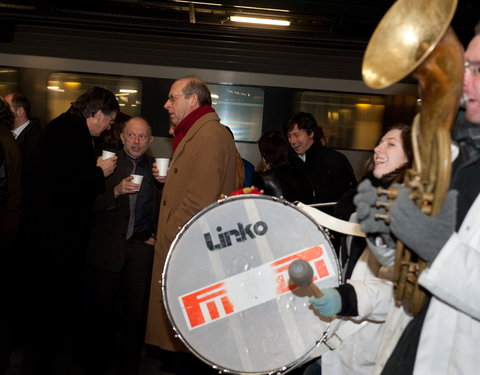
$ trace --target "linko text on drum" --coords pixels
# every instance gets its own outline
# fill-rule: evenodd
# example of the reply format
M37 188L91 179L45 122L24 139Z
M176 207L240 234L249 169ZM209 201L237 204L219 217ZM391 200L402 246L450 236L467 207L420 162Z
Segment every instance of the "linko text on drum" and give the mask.
M212 236L210 232L204 233L204 237L206 245L209 250L215 250L222 249L227 247L232 246L232 238L234 238L237 243L243 242L249 239L253 239L258 236L262 236L266 234L268 230L268 225L262 221L258 221L257 223L244 225L241 223L237 223L237 229L232 229L225 231L219 226L215 229L218 233L217 238L212 239Z

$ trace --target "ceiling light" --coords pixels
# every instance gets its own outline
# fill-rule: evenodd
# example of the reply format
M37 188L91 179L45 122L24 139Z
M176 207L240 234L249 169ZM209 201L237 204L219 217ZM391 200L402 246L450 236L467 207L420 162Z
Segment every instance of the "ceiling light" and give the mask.
M273 25L280 26L290 26L290 21L281 20L277 19L269 19L259 18L249 17L235 16L231 16L229 21L236 22L252 23L257 24Z
M173 0L174 2L185 3L191 3L195 5L199 5L216 6L221 6L223 5L218 3L202 2L186 0Z
M249 9L265 11L282 12L290 12L290 10L282 9L265 8L248 6L240 5L232 5L234 8Z

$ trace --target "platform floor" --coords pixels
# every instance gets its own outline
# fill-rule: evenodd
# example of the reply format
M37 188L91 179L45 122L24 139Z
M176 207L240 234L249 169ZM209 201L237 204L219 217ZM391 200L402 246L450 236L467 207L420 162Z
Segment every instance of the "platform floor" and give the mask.
M144 354L142 358L139 375L173 375L175 374L163 368L162 362L158 359ZM53 375L87 375L82 371L67 365L70 361L71 355L66 351L59 354L57 362L57 369L56 374L50 374ZM12 353L10 359L10 367L5 375L21 375L22 352L19 350ZM116 372L112 370L108 375L116 375Z

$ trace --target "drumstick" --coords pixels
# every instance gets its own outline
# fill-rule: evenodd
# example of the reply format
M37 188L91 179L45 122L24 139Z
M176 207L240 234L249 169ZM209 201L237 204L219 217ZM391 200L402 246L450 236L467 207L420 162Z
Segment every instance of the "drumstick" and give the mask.
M319 288L312 282L313 276L313 270L308 262L302 259L297 259L290 264L288 271L290 278L294 283L300 286L308 286L315 297L319 298L323 297L323 294Z

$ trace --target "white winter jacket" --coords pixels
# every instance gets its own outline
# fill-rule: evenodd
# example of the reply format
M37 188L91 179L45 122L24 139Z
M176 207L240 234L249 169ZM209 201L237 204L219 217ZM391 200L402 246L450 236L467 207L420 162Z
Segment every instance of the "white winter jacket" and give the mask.
M338 324L341 328L342 333L354 331L354 333L345 337L340 337L342 343L333 350L323 354L321 359L322 375L372 375L375 358L380 342L380 334L382 326L393 303L393 287L391 282L381 277L381 266L371 252L366 248L355 265L351 278L346 281L354 287L357 297L359 317L338 317L332 323L333 328Z
M422 329L414 370L415 375L479 374L478 358L480 343L480 194L470 209L458 233L454 233L444 246L431 266L422 273L419 280L420 284L433 294Z

